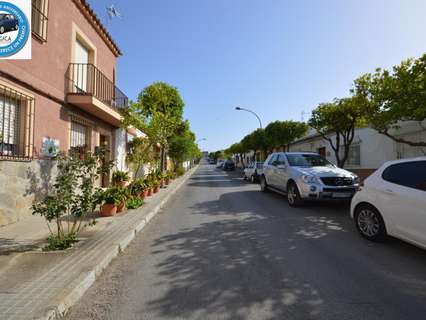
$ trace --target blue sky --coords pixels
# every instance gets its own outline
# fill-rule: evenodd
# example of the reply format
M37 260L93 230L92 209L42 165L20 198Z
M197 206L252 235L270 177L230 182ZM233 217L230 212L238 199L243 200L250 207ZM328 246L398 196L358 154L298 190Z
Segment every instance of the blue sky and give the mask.
M258 126L256 118L248 113L232 110L237 106L249 108L257 112L265 125L274 120L301 120L302 111L308 113L320 103L347 95L353 79L378 67L388 68L406 58L419 56L426 52L426 1L420 0L192 0L90 0L91 5L101 18L124 53L118 63L118 85L132 100L146 86L155 81L165 81L177 87L186 103L185 114L198 138L207 138L199 145L206 150L217 150L239 140ZM113 3L124 17L107 23L105 7Z

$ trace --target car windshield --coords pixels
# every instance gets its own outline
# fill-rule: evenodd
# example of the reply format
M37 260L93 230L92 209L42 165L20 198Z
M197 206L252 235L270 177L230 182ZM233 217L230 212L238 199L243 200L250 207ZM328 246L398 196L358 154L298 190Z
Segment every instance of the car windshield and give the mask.
M319 155L311 154L287 154L287 158L290 165L290 166L301 167L312 167L325 166L334 167L334 165L332 164L327 160Z

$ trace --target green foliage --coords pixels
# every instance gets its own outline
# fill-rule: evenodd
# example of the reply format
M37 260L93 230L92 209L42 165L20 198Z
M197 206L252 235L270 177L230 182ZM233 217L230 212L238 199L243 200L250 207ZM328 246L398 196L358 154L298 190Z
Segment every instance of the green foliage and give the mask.
M349 148L354 138L355 128L366 125L366 114L368 111L368 102L361 96L357 95L348 98L338 99L330 103L324 103L319 105L312 113L312 115L309 121L309 125L316 130L323 138L327 140L334 151L338 166L343 168L348 157L349 152ZM330 137L331 134L335 136L335 140Z
M284 146L286 147L292 142L298 138L302 137L307 132L308 128L307 124L301 122L293 121L276 121L269 124L265 129L265 137L267 148L270 149L276 148Z
M136 209L140 207L144 204L144 200L136 197L133 197L126 200L126 207L129 209Z
M134 178L138 177L141 169L145 165L150 163L154 163L158 162L159 156L154 143L148 138L134 138L130 144L130 153L126 157L126 159L131 168L134 173Z
M112 179L113 183L117 183L124 182L129 180L129 176L127 172L123 171L114 171L112 175Z
M181 123L177 128L174 134L170 137L169 142L169 147L168 151L169 155L173 161L175 168L179 167L184 163L182 162L201 157L201 152L198 147L195 140L196 140L195 134L191 131L189 126L189 122L186 120Z
M62 241L65 246L71 244L70 239L77 236L87 215L95 210L102 190L96 186L96 182L104 172L108 172L112 166L112 162L104 162L104 152L100 151L94 154L87 152L84 157L80 157L80 152L73 150L67 155L61 154L56 157L58 172L52 187L49 189L46 197L40 201L33 203L32 210L33 215L41 215L49 222L55 222L56 227L56 231L48 225L52 237L58 243Z
M225 150L226 154L230 155L234 154L241 155L250 151L255 151L253 152L261 151L266 152L276 147L286 146L296 139L304 135L309 127L304 123L292 121L276 121L271 123L264 129L259 128L244 137L239 143L235 143Z
M415 141L403 139L397 136L391 129L399 129L399 121L416 121L421 122L426 119L426 53L423 56L417 59L409 59L393 67L392 71L377 69L375 73L364 75L355 80L354 87L352 92L367 99L369 103L369 108L367 118L372 127L380 133L385 135L398 142L407 144L413 146L421 146L426 147L426 141Z
M127 189L120 187L111 187L107 189L101 194L99 199L101 203L115 204L117 206L123 201L124 201L129 198L129 193Z
M68 234L61 238L55 235L51 235L47 238L48 244L41 250L46 251L51 251L64 250L70 248L74 243L78 242L78 241L75 234Z
M136 196L145 191L147 187L147 185L144 179L135 179L128 187L128 189L130 193L132 196Z
M181 176L185 174L185 169L182 167L178 167L176 170L176 174L177 176Z
M146 117L151 117L157 112L167 115L172 118L178 121L182 118L184 103L181 97L177 88L173 87L166 83L162 82L156 82L151 85L147 87L140 93L138 97L138 102L144 107L140 110Z

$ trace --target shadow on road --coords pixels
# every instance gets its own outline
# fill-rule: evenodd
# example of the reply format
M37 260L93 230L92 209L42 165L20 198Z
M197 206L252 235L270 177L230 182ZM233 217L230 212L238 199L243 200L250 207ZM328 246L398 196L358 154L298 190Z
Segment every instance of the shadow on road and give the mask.
M413 276L401 274L399 265L392 265L393 261L410 264L414 274L421 274L422 266L426 265L426 256L424 251L395 240L383 245L366 242L358 237L348 216L348 206L340 204L312 204L300 209L291 209L281 195L266 194L251 189L234 173L219 176L216 172L204 172L190 179L189 188L204 187L242 187L232 192L225 190L218 199L196 203L190 208L192 214L203 215L203 224L155 239L151 254L170 253L156 265L159 278L170 287L160 299L150 301L149 309L167 318L202 318L213 313L217 318L238 319L308 319L312 318L337 319L343 314L351 315L350 319L380 319L387 315L397 320L398 314L392 317L392 307L386 310L380 308L385 303L393 304L392 288L385 280L390 279L400 287L411 286L406 291L407 297L426 298L426 276L417 279L417 286L413 286ZM376 290L367 291L364 283L374 283ZM378 299L383 304L377 307L371 302ZM346 297L348 288L351 288L351 298ZM377 298L377 291L382 292L383 297Z

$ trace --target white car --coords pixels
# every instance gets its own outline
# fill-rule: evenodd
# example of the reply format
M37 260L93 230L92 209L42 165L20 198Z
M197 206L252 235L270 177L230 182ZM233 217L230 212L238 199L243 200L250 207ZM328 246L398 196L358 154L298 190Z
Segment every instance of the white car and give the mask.
M359 184L359 178L353 173L337 167L318 154L310 152L276 152L268 156L263 166L263 173L260 177L260 182L261 190L265 192L271 190L286 194L289 206L296 207L302 205L305 201L314 200L325 200L329 201L338 200L350 200L358 188Z
M224 164L224 160L218 160L216 166L216 168L222 168Z
M244 173L243 178L244 180L248 180L254 183L259 180L259 178L263 173L263 162L252 162L248 167L244 169Z
M351 203L351 216L354 220L357 229L364 238L374 241L384 240L387 235L396 237L426 249L426 157L421 157L387 162L364 181L364 185L354 196Z

